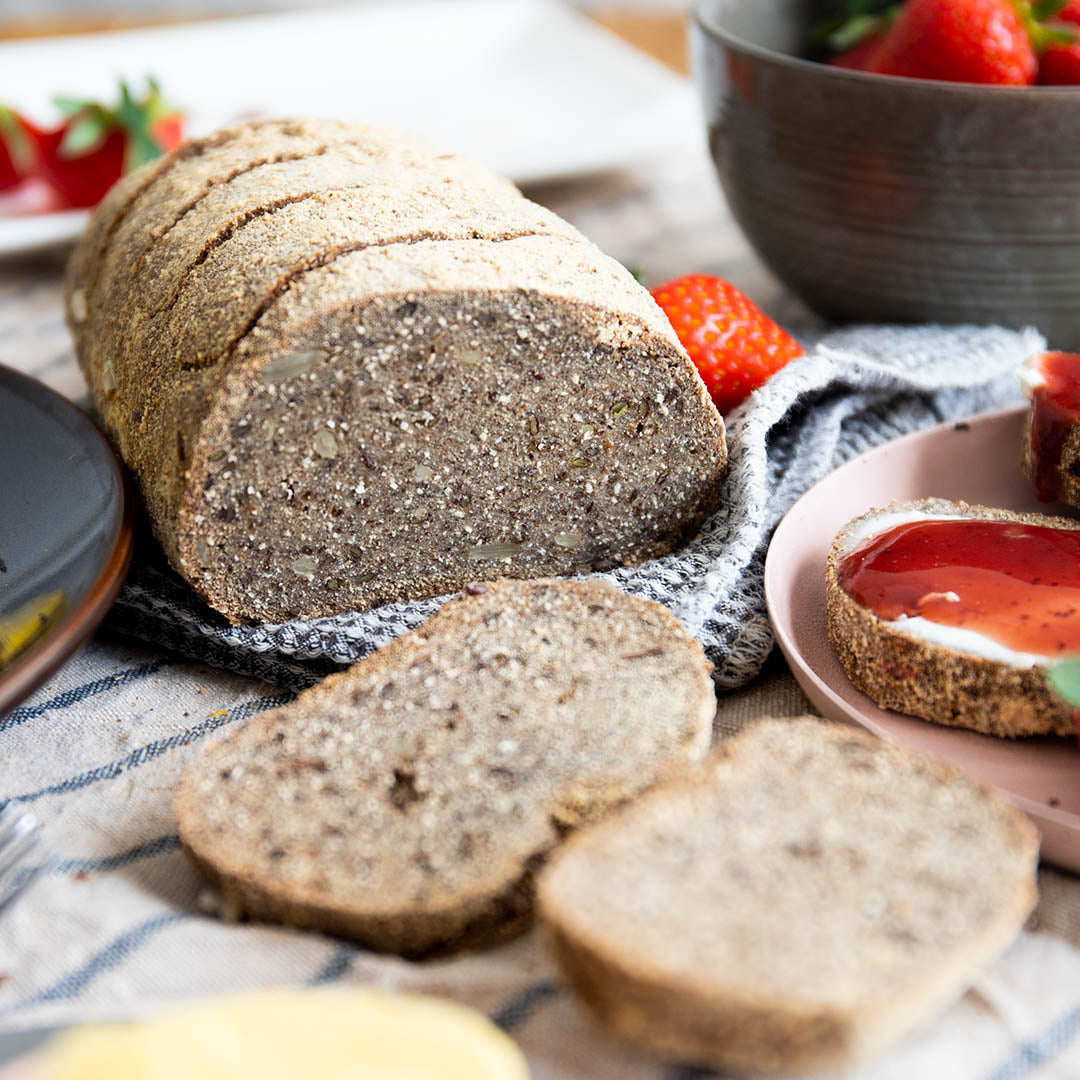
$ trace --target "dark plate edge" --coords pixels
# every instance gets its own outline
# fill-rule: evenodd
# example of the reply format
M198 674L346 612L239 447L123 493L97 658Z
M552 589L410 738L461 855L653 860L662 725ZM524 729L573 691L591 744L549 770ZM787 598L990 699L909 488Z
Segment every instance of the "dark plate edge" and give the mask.
M90 438L99 440L112 464L121 500L121 517L109 556L93 585L70 612L36 644L32 646L8 668L0 671L0 718L40 686L66 661L100 624L123 584L133 553L133 501L127 476L114 450L89 414L38 380L5 365L0 365L0 377L21 383L27 388L28 396L45 397L58 401Z

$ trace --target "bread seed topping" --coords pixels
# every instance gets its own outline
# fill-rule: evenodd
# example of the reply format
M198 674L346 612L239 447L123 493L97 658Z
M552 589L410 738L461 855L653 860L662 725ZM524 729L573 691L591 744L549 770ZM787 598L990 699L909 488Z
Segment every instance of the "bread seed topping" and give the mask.
M840 584L847 593L881 619L889 622L917 620L985 637L1008 650L1029 655L1031 662L1080 651L1080 531L1010 522L969 519L929 520L898 524L862 542L845 556L840 567Z

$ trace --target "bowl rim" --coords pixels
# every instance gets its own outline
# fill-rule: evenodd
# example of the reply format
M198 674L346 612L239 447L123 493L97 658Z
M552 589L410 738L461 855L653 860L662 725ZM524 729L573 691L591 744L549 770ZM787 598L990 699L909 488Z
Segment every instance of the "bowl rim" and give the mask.
M982 100L1030 98L1034 90L1040 99L1067 101L1074 107L1080 94L1080 86L1002 85L932 80L866 72L839 67L777 51L751 42L733 33L717 22L715 8L725 0L694 0L691 10L692 26L734 50L780 66L803 72L819 72L824 78L852 82L855 86L869 81L875 85L893 85L918 93L970 97L978 94Z

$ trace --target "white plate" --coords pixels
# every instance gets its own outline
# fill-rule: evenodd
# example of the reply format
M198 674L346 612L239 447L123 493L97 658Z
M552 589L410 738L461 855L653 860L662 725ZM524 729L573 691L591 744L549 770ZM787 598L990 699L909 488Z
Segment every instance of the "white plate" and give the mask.
M49 101L57 92L111 101L119 76L140 87L149 73L159 78L169 98L188 109L191 133L199 135L244 114L309 115L368 121L417 132L448 149L467 154L523 184L605 170L703 144L703 126L691 84L577 12L543 0L376 0L361 6L203 22L184 26L0 43L5 101L44 121L54 115ZM0 257L73 239L85 217L67 214L0 219Z
M1049 507L1037 502L1018 465L1024 408L977 417L964 424L946 424L894 440L853 460L823 479L794 505L777 528L766 559L765 586L770 618L779 644L803 690L818 709L830 718L857 722L882 737L940 757L975 778L998 788L1030 816L1041 832L1043 858L1080 872L1080 750L1075 739L1049 738L1006 740L934 724L880 708L850 683L830 647L826 629L824 572L826 555L836 533L849 520L892 501L934 496L1015 510L1075 515L1075 511L1056 503Z

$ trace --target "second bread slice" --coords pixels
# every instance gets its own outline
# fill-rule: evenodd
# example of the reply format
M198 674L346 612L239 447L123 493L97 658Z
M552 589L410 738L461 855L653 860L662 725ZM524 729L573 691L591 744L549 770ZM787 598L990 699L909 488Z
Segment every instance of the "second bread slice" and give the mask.
M1018 810L944 765L884 743L854 728L808 720L760 722L733 740L691 776L664 786L571 840L544 872L539 887L540 913L551 928L567 980L605 1022L625 1037L666 1056L738 1071L808 1071L855 1061L882 1049L956 998L970 985L976 970L1017 932L1035 902L1036 831Z
M492 941L521 928L531 917L534 870L569 828L596 818L678 767L703 756L709 743L715 699L702 649L667 610L597 581L476 584L466 596L448 603L423 626L283 707L257 717L246 730L203 756L184 777L176 805L183 843L236 908L253 915L357 938L371 947L413 955Z

